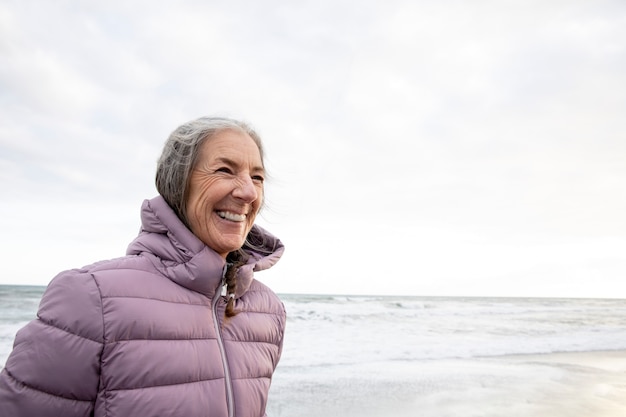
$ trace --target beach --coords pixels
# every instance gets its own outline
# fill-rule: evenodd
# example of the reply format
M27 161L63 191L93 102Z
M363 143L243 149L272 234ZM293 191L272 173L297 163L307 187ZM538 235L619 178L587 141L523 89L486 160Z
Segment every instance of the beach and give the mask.
M268 416L296 417L351 416L372 417L393 416L452 417L626 417L626 351L598 351L588 352L517 355L484 358L381 362L330 367L323 369L303 369L299 372L277 373L274 379Z

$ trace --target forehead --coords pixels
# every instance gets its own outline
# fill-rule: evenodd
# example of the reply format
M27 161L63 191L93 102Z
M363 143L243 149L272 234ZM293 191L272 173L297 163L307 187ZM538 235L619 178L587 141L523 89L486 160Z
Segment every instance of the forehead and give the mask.
M204 142L201 146L199 158L209 163L226 159L239 164L247 164L257 166L263 168L263 163L259 149L255 141L246 133L242 131L229 129L218 132Z

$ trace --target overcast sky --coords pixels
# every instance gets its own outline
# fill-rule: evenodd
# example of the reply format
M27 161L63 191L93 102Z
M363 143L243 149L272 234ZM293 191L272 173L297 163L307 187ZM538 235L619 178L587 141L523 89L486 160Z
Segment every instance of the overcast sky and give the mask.
M626 297L626 1L508 1L396 0L384 1L177 1L108 1L104 2L0 0L0 231L0 260L3 266L0 283L45 285L59 271L122 255L138 231L140 202L157 194L153 182L156 160L169 133L183 122L204 115L224 115L248 120L264 137L271 180L266 184L267 206L258 222L283 240L287 248L283 261L257 277L280 293L387 294L489 296Z

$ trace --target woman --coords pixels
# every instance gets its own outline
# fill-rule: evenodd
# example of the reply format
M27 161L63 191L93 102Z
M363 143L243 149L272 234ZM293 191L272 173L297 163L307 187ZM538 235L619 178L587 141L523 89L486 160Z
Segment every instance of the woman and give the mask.
M101 262L59 274L49 285L41 301L37 317L17 333L13 350L0 376L0 416L90 416L123 417L138 416L264 416L271 377L281 354L285 322L284 306L271 290L253 278L253 272L267 269L277 262L284 250L283 243L253 223L263 201L265 172L260 137L243 122L222 118L201 118L180 126L168 139L158 163L156 183L160 196L143 203L141 213L142 226L140 234L129 246L125 257Z

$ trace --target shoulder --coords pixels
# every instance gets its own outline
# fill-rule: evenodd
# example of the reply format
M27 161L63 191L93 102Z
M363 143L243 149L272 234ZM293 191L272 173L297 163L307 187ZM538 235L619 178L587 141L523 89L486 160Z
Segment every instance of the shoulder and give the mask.
M240 300L247 304L247 310L274 314L285 315L285 310L284 305L276 293L267 286L258 280L254 279L250 287L243 297Z
M249 342L268 343L278 346L282 345L286 323L286 312L283 303L273 291L261 282L254 280L246 293L236 300L235 305L238 314L230 319L230 324L224 327L226 339Z
M142 268L147 269L149 262L143 261L136 256L127 256L110 260L100 261L80 268L63 271L52 279L45 291L39 306L38 317L43 323L92 340L101 341L103 332L103 321L102 317L103 305L103 292L107 287L108 276L118 276L120 281Z
M38 318L47 325L96 341L102 341L102 305L100 291L92 275L88 270L80 269L75 269L62 272L53 279L48 286L41 300L38 313Z
M103 327L101 299L96 283L88 272L78 270L63 271L54 278L48 286L41 300L37 319L30 322L17 332L13 349L6 363L5 387L10 386L20 390L20 395L12 398L12 405L6 405L24 410L33 410L31 415L49 415L42 410L59 415L69 415L69 408L84 408L85 413L89 413L90 403L95 399L99 378L99 355L102 350L103 338Z

